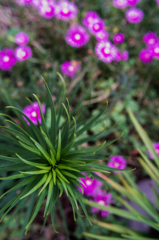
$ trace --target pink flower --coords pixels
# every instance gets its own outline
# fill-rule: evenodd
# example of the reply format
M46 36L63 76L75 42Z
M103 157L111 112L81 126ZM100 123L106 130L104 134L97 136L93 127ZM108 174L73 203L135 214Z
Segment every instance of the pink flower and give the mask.
M82 20L82 24L86 26L87 28L92 22L93 21L97 18L98 18L98 14L97 13L92 11L88 11L85 16L86 17Z
M122 57L123 61L127 61L129 58L129 52L125 50L124 52L123 50Z
M122 60L122 52L119 50L117 50L117 52L115 60L118 62Z
M20 33L16 34L15 39L15 43L17 43L19 45L24 45L28 43L29 41L29 37L27 33L23 32L18 32Z
M28 5L32 4L32 0L16 0L17 3L22 6Z
M108 41L101 41L103 42L98 42L96 45L95 49L95 53L101 61L109 63L113 61L113 59L114 61L117 55L117 48L112 44Z
M32 55L32 51L30 47L28 46L21 46L15 49L15 55L18 61L23 61L31 57Z
M70 27L67 32L66 35L65 39L67 43L73 47L79 48L86 44L89 41L90 37L88 33L85 28L80 25L75 25L71 27Z
M108 163L108 167L113 168L121 169L125 169L127 165L126 163L126 159L125 159L121 156L112 156L111 158L110 156L110 161ZM114 171L114 173L117 173L122 171Z
M103 30L98 32L95 34L96 39L99 41L107 41L108 39L109 33L107 31Z
M156 0L157 5L159 5L159 0Z
M142 21L144 14L142 10L137 8L131 8L127 10L126 13L126 17L128 22L131 23L136 23L136 24Z
M147 45L147 46L151 46L150 47L156 44L157 42L157 34L150 31L144 35L143 40Z
M129 6L133 6L137 5L140 1L141 0L127 0Z
M33 102L32 105L29 105L24 108L23 113L36 125L38 125L38 120L40 124L41 122L40 110L39 107L38 102ZM43 104L41 104L41 110L44 115L45 112L45 105ZM25 121L26 121L29 126L30 124L25 117L23 117Z
M55 14L58 20L59 19L66 21L70 19L74 19L76 17L78 10L76 6L73 2L63 1L63 0L59 2L58 3L55 8Z
M157 142L155 143L153 143L153 147L154 147L157 154L158 156L159 154L159 143ZM151 159L155 159L154 158L150 151L148 151L148 154Z
M83 178L80 180L84 183L82 185L81 183L83 190L83 194L89 196L96 196L96 194L100 191L101 191L102 182L98 181L100 180L94 179L93 180L90 178ZM78 187L79 191L82 192L81 188ZM87 176L86 174L83 175Z
M98 18L93 19L89 25L88 26L89 31L93 34L95 34L103 30L104 30L105 24L103 20L98 17Z
M122 33L118 33L114 35L113 39L114 43L119 44L123 43L125 38L124 34Z
M139 54L139 58L142 62L147 63L151 62L153 58L152 51L149 49L142 49L140 53Z
M50 19L54 16L55 12L55 7L54 3L50 4L49 5L46 1L45 5L44 3L40 5L38 9L41 16L43 16L45 18Z
M75 77L76 73L76 72L81 70L81 66L80 65L77 61L73 61L69 62L71 61L68 61L64 62L61 66L61 70L64 75L72 77L72 78Z
M98 204L104 206L111 206L109 205L114 203L114 201L112 199L112 194L110 193L105 192L107 191L101 191L96 195L94 197L94 201ZM111 213L105 210L101 210L96 207L93 207L92 210L92 212L101 213L101 214L102 217L106 217Z
M6 49L8 48L1 50L0 53L0 69L4 70L5 71L11 69L17 61L16 56L15 58L15 53L13 49Z
M113 3L115 7L122 9L128 6L128 4L127 0L113 0Z
M152 53L152 57L157 58L159 58L159 43L158 43L154 45L150 50Z

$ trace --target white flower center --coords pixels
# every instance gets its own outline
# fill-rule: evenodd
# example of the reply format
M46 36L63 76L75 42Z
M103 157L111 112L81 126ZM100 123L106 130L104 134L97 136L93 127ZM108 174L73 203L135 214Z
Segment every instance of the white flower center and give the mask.
M94 25L94 29L97 30L99 29L99 24L97 23Z
M99 201L98 202L99 205L103 205L104 207L105 203L103 200L101 200Z
M20 49L17 51L17 56L18 58L22 58L26 56L26 52L24 50Z
M154 50L155 53L159 53L159 47L156 47Z
M109 54L110 53L110 49L109 48L105 48L104 51L105 54Z
M68 70L70 71L74 71L74 67L73 66L69 66Z
M92 185L92 181L90 180L86 180L86 185L88 186Z
M34 110L31 114L32 117L36 117L37 115L35 111Z
M155 40L153 39L151 39L147 42L150 44L154 44L155 42Z
M69 11L70 10L66 7L64 7L62 11L63 11L64 14L67 14Z
M156 152L159 156L159 149L156 149Z
M19 40L19 42L23 42L25 40L24 37L20 37Z
M80 40L81 39L81 35L77 33L77 35L76 33L74 37L76 40Z
M114 164L115 168L119 167L119 163L115 162Z
M10 60L9 56L4 56L3 59L4 62L8 62Z

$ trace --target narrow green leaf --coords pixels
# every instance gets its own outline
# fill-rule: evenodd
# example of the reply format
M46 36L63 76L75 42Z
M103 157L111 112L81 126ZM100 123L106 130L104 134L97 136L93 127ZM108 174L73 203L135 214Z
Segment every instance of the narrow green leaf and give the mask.
M62 104L64 108L67 115L67 120L64 126L61 136L62 140L61 141L61 149L65 148L67 144L68 140L70 125L70 117L68 112L64 104Z
M46 188L50 181L52 177L52 175L50 171L48 175L47 173L47 179L45 183L41 189L38 195L40 195L42 191Z
M53 179L52 177L49 183L48 191L46 203L45 207L44 216L45 217L47 211L49 206L51 197L53 190L54 184L53 183Z
M58 162L60 160L61 156L61 131L59 130L58 144L57 152L56 159Z

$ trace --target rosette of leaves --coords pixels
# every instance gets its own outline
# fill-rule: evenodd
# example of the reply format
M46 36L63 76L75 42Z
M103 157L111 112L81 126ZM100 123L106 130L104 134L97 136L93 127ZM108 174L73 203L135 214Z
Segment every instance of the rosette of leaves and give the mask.
M50 89L44 80L47 92L47 96L49 100L51 123L49 128L47 127L45 117L41 110L41 104L39 98L33 94L39 105L41 120L38 125L34 125L30 119L19 109L14 106L9 106L8 108L12 109L17 116L19 124L11 117L3 113L2 116L7 118L6 120L8 126L1 126L1 128L5 130L6 134L4 134L4 148L5 146L5 141L8 140L13 144L5 147L9 149L9 156L6 154L0 157L2 165L0 167L0 172L12 172L11 175L0 178L2 180L14 180L14 185L0 197L1 198L13 191L16 195L1 208L0 213L4 212L1 220L5 217L8 212L16 206L19 207L27 203L26 199L34 196L38 197L36 203L33 208L32 214L29 215L29 221L26 220L26 232L37 214L45 198L46 200L44 215L45 219L51 212L52 223L54 223L54 207L57 200L65 191L71 203L75 219L75 210L79 209L78 202L88 219L87 211L83 202L83 197L78 188L82 189L81 182L81 178L96 176L95 172L107 172L115 169L112 169L103 164L99 163L101 156L97 153L116 140L107 143L105 142L100 145L84 149L79 149L79 145L85 141L78 138L93 125L100 117L104 113L105 109L96 116L86 121L86 124L81 126L77 124L75 118L70 116L70 111L69 102L67 99L66 104L61 103L66 121L60 126L60 118L62 114L62 110L56 112L54 103ZM5 89L3 92L9 103L11 100ZM17 190L19 190L20 194L16 194ZM10 164L6 164L6 162L11 162Z

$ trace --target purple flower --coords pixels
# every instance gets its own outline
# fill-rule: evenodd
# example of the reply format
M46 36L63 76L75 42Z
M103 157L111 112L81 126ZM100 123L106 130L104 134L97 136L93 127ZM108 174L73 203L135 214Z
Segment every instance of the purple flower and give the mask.
M32 4L32 0L16 0L17 3L22 6L28 5Z
M101 191L96 195L94 197L94 201L98 204L104 206L111 206L109 205L115 202L112 199L112 194L110 193L105 192L107 191ZM103 217L106 217L111 213L105 210L101 210L96 207L93 207L92 210L92 212L101 213L102 218Z
M16 34L15 39L15 43L17 43L19 45L24 45L28 43L29 42L29 38L28 34L27 34L24 32L18 32L20 33Z
M63 1L63 0L59 2L58 3L55 8L55 14L58 20L59 19L66 21L70 19L74 19L76 17L78 10L76 6L73 2Z
M25 107L23 111L24 114L36 125L38 125L38 120L40 124L41 122L40 110L39 107L38 102L33 102L32 104ZM41 104L41 109L42 113L45 113L45 105L43 104ZM26 121L29 126L30 124L25 117L23 117L25 121Z
M136 23L136 24L142 21L144 14L142 10L137 8L131 8L127 10L126 13L126 17L128 22L131 23Z
M139 54L139 58L142 62L147 63L151 62L153 58L152 51L149 49L142 49L140 53Z
M108 39L109 33L107 31L103 30L98 32L95 34L96 39L99 41L107 41Z
M122 57L123 61L127 61L129 58L129 52L125 50L124 52L123 50Z
M150 50L152 52L152 56L155 58L159 58L159 43L155 44Z
M55 12L55 7L54 3L50 4L49 5L46 1L46 4L41 4L38 9L41 16L43 16L45 18L50 19L54 16Z
M0 53L0 69L4 70L5 71L11 69L17 61L16 56L15 58L15 53L13 49L6 49L8 48L1 50Z
M118 33L114 35L113 39L114 43L119 44L123 43L125 38L124 34L122 33Z
M86 26L87 28L92 22L93 21L97 18L98 18L98 14L97 13L92 11L88 11L85 16L86 17L82 20L82 24Z
M128 6L128 4L127 0L113 0L113 3L115 7L122 9Z
M118 62L122 60L122 52L119 50L117 50L117 52L115 60Z
M159 5L159 0L156 0L157 5Z
M141 0L127 0L129 6L133 6L137 5L140 1Z
M103 42L98 42L96 45L95 49L95 53L101 61L109 63L113 61L113 59L114 61L117 55L117 48L112 44L108 41L101 41Z
M153 143L153 147L154 147L157 154L159 155L159 143L157 142L155 143ZM151 159L155 159L154 158L150 151L148 151L148 154Z
M79 48L86 44L89 41L90 37L88 33L85 28L80 25L75 25L71 27L70 27L67 32L66 35L65 39L67 43L73 47Z
M147 46L151 46L150 47L156 44L158 40L157 39L157 34L150 31L144 35L143 40L147 45Z
M32 51L30 47L28 46L21 46L15 49L15 55L18 61L23 61L31 57L32 55Z
M108 167L120 169L125 169L127 165L126 163L126 159L125 159L121 156L112 156L111 158L110 156L110 161L108 163ZM114 173L117 173L121 171L119 171L114 171Z
M98 192L102 191L101 190L102 182L98 181L100 180L94 179L92 181L92 179L88 177L89 178L83 178L80 180L84 183L82 184L81 185L83 189L83 194L89 196L96 196ZM81 188L78 187L79 191L82 192ZM83 175L87 176L86 174Z
M71 61L68 61L64 62L61 66L61 70L64 75L72 77L72 78L75 77L76 73L76 72L81 70L81 66L80 65L77 61L73 61L69 62Z
M89 31L93 34L95 34L103 30L104 30L105 24L103 20L98 17L98 18L93 19L89 25L88 26Z

